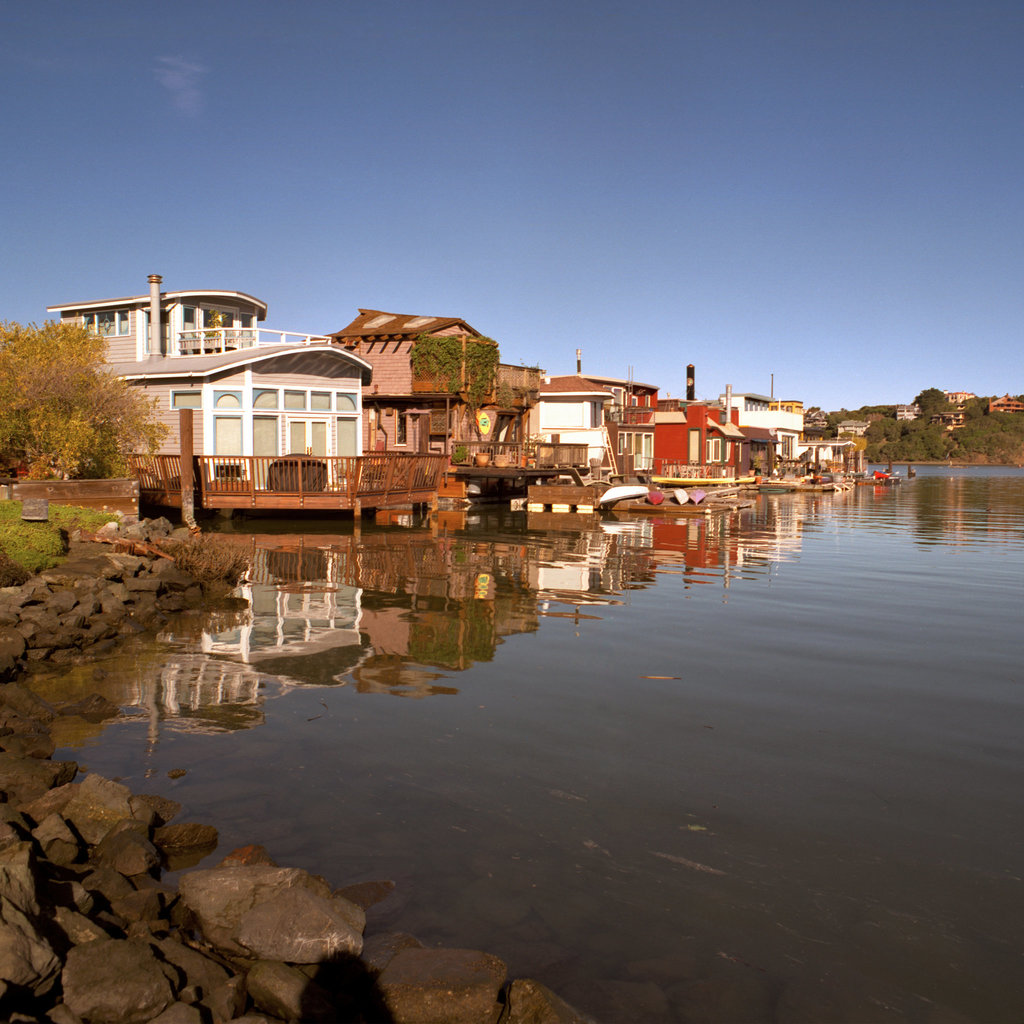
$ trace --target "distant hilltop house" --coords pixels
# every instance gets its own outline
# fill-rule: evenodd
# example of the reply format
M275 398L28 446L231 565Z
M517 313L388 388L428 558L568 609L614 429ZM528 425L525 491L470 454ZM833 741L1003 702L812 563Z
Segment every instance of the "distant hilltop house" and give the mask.
M361 390L371 380L372 366L357 354L319 335L264 330L257 325L267 317L267 303L247 293L221 289L161 291L162 276L149 275L149 292L120 298L71 302L46 307L64 323L80 323L106 340L106 359L112 371L156 399L158 416L170 428L162 452L180 451L179 410L192 408L194 453L213 456L272 456L303 452L316 455L358 455L362 453Z
M458 443L518 445L523 440L526 411L537 400L541 369L499 363L499 346L460 317L405 314L361 308L351 323L328 336L343 349L372 367L372 382L363 389L363 403L366 413L363 442L366 449L450 452Z
M719 395L718 404L723 408L735 409L738 414L738 425L745 434L749 434L748 428L756 428L760 431L770 431L775 457L785 460L792 460L798 457L798 446L804 427L803 402L790 401L784 402L757 393L727 393ZM764 437L758 437L758 441L766 441Z
M942 426L947 430L952 430L964 425L965 421L965 414L963 410L958 409L953 411L936 413L931 416L929 420L929 424L937 424Z
M989 400L988 413L998 412L1007 413L1024 413L1024 402L1007 394L1000 398L993 398Z
M839 436L847 435L858 436L863 436L871 424L866 420L846 420L840 422L837 427L837 432Z
M944 391L945 399L951 404L960 405L977 397L974 393L963 391Z
M819 407L804 411L803 420L802 438L806 440L821 439L828 428L828 417Z
M908 405L897 405L895 408L895 419L898 421L911 421L915 420L920 416L921 412L920 406L916 403Z

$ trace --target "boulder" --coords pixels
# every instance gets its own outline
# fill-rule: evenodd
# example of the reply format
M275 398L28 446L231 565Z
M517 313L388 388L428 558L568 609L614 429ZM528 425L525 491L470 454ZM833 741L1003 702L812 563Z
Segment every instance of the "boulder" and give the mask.
M32 833L44 856L52 863L63 866L71 865L78 860L81 850L77 836L72 832L63 818L58 813L51 813L42 820Z
M236 955L251 955L253 950L240 940L240 930L247 915L258 907L293 889L305 891L318 898L320 903L302 902L301 906L310 911L314 906L318 909L317 923L312 932L305 933L300 945L314 940L315 935L321 935L320 942L353 941L343 924L351 928L362 912L344 900L333 900L330 888L324 880L298 869L254 865L226 868L207 869L184 874L179 884L182 901L193 914L207 941L222 951ZM261 944L270 913L291 917L299 902L286 900L273 905L269 912L262 912L245 922L247 939ZM339 919L333 929L326 922Z
M219 836L217 829L213 826L195 823L179 823L158 827L153 834L153 842L160 851L166 855L216 847Z
M289 888L256 905L240 918L237 931L237 941L259 958L298 964L314 964L333 959L340 953L359 954L362 948L362 931L365 926L365 916L359 907L340 897L324 897L304 889Z
M73 762L64 762L27 758L0 751L0 791L6 793L8 802L17 807L38 799L51 789L71 781L77 771L77 765Z
M156 848L145 835L131 828L114 828L96 846L92 853L91 858L95 863L110 868L127 877L149 874L160 865L160 855Z
M584 1017L544 985L532 979L515 979L508 985L505 996L506 1008L501 1024L594 1024L589 1018Z
M132 817L130 800L131 794L127 787L111 781L93 773L84 778L78 791L64 809L64 816L89 845L97 845L118 822Z
M146 1024L175 1001L175 995L170 982L149 944L139 939L101 939L70 949L62 975L64 1001L68 1008L89 1024Z
M332 1022L338 1019L336 1009L328 994L305 974L295 967L280 962L260 960L256 962L247 974L246 985L249 996L258 1009L275 1017L285 1020L300 1020L304 1022Z
M497 998L507 976L507 966L496 957L477 950L408 948L400 951L379 975L378 986L389 1011L396 1021L445 1024L486 1024L496 1021L501 1009Z

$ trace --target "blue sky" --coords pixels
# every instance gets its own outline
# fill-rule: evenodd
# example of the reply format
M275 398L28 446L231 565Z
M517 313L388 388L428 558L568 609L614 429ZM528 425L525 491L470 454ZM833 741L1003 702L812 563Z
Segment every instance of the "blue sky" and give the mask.
M927 386L992 394L1024 392L1024 59L1024 4L989 0L623 0L267 0L146 3L0 0L0 82L5 156L0 161L0 319L42 322L49 304L146 292L146 275L160 272L166 288L232 288L269 302L268 326L306 332L336 331L364 308L462 317L500 343L503 360L570 374L580 347L584 370L658 384L663 394L684 395L686 363L696 364L698 397L716 397L726 386L834 408L907 401Z

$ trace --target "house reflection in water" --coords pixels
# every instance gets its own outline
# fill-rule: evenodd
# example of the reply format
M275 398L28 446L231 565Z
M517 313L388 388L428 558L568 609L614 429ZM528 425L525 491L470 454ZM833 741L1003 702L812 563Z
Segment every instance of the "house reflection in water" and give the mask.
M803 519L790 504L761 513L693 519L581 520L565 516L514 537L484 529L444 533L410 529L350 536L301 535L224 537L251 549L252 568L239 593L249 604L229 620L211 623L190 651L179 653L129 700L164 717L181 717L191 728L236 729L261 723L263 699L299 685L349 686L360 692L412 697L456 694L451 675L495 658L504 637L537 631L542 616L581 615L579 607L617 603L628 590L656 585L663 573L682 577L683 586L719 584L726 590L738 579L767 578L773 565L797 555Z

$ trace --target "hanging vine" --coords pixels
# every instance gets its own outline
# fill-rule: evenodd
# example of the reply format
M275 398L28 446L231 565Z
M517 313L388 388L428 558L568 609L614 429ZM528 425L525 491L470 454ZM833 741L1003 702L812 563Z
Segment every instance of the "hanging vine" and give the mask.
M497 343L487 337L473 338L462 336L432 336L423 334L417 338L412 351L412 366L417 379L434 381L437 391L464 395L469 405L478 406L491 398L494 390L499 356Z

